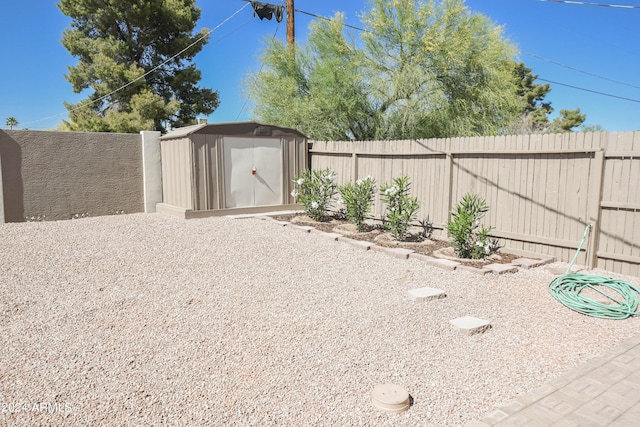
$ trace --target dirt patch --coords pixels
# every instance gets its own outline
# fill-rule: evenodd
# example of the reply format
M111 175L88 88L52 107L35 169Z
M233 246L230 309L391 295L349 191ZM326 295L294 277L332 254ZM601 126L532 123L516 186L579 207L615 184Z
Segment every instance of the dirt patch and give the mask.
M329 216L325 217L320 221L316 221L304 214L286 215L274 217L278 220L290 222L297 225L306 226L311 226L321 231L341 234L352 239L370 242L379 246L410 249L417 253L437 258L453 260L465 265L480 268L491 263L509 264L520 256L501 252L496 253L483 260L470 260L456 257L454 249L448 241L436 239L424 239L417 233L411 234L406 241L397 241L386 231L380 226L367 224L366 229L360 233L354 225L345 220Z

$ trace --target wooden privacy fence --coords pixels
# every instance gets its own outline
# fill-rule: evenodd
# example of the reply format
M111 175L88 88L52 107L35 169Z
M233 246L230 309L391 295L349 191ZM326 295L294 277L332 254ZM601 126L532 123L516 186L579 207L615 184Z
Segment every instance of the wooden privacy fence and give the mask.
M310 153L312 169L330 168L336 173L340 184L369 176L374 177L379 185L404 175L410 176L413 195L419 198L421 206L417 219L429 217L434 223L440 236L445 236L444 226L451 210L466 192L478 193L485 198L490 209L483 222L496 228L492 233L511 251L525 255L543 254L552 256L561 261L569 262L575 254L587 226L592 228L578 258L578 263L620 273L640 276L640 132L620 133L579 133L396 141L340 142L313 141ZM379 218L385 210L377 194L373 214Z

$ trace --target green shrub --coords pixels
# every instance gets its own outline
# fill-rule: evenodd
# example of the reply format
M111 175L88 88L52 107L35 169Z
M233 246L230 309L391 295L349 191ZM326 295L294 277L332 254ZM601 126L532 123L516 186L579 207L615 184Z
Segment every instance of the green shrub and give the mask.
M335 174L329 168L320 170L307 170L300 176L295 178L293 181L295 185L291 195L299 201L308 216L317 221L323 220L327 215L328 210L337 191L337 185L335 182Z
M396 240L402 241L406 239L411 222L415 219L417 210L419 209L419 204L417 198L410 196L410 185L408 176L394 179L392 183L381 186L381 196L382 200L386 205L384 226Z
M363 180L359 179L354 183L348 183L339 187L339 190L346 209L345 213L349 221L355 224L358 231L361 232L365 230L365 221L373 206L376 189L375 180L369 176Z
M480 225L480 221L489 209L485 199L475 194L468 193L464 195L462 199L451 213L452 219L446 223L446 227L450 237L450 242L454 248L457 256L461 258L482 259L490 255L499 249L498 242L494 239L490 239L489 234L494 228Z

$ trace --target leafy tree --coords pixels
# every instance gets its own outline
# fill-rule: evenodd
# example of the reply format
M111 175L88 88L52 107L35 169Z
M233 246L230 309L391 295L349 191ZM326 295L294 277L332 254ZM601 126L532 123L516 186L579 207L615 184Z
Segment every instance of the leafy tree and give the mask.
M130 2L111 0L60 0L58 6L64 14L72 18L71 28L64 31L62 43L72 55L78 57L78 64L70 68L66 78L72 85L75 93L92 90L87 99L75 105L66 103L70 120L63 123L67 130L133 132L148 129L164 130L166 126L176 127L192 124L198 114L211 114L219 104L218 93L210 89L197 87L202 75L191 61L208 40L206 28L198 34L192 34L201 10L195 6L195 0L137 0Z
M11 116L6 119L6 126L8 126L11 130L14 126L18 126L19 123L15 117Z
M254 114L264 121L298 128L314 139L400 139L498 134L521 112L521 101L517 95L512 58L516 49L503 37L501 28L495 26L484 16L470 12L461 0L424 1L416 0L370 0L370 10L361 18L367 31L360 33L361 42L357 44L353 35L345 35L342 15L338 14L329 22L321 21L312 23L307 43L289 51L280 40L269 41L261 60L264 66L262 74L248 77L249 96L255 103Z

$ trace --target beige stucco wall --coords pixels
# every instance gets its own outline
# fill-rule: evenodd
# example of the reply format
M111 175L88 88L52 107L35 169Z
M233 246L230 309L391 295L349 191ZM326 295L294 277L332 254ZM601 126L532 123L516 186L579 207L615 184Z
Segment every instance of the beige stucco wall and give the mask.
M68 219L83 215L96 216L123 213L144 212L142 141L140 134L126 134L7 130L0 132L0 162L4 200L4 216L6 222L19 222L31 217L52 220Z
M144 194L144 212L149 213L156 212L156 205L162 202L162 166L160 138L161 134L159 131L142 131L140 133L142 140L143 178Z

